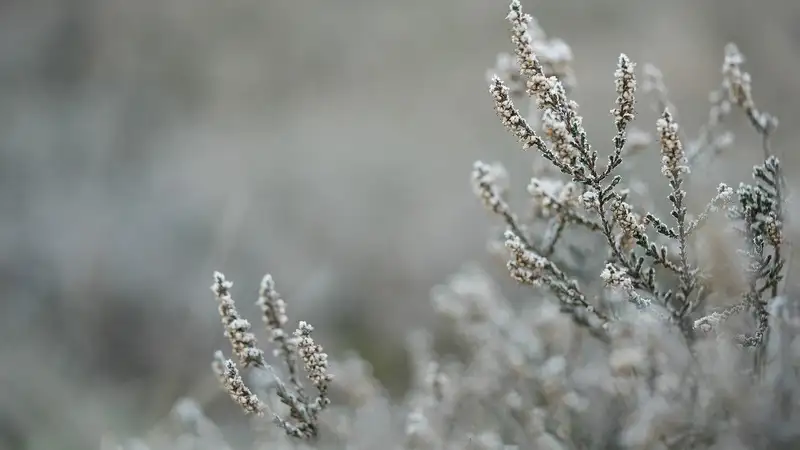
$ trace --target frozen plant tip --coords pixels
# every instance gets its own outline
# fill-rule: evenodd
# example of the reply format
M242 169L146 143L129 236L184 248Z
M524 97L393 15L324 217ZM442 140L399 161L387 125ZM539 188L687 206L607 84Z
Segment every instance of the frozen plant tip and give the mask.
M616 126L618 131L623 131L634 118L635 112L635 94L636 90L635 65L624 53L619 56L617 69L614 74L616 93L617 91L616 107L611 112L614 116Z
M657 123L658 131L660 135L662 162L662 174L672 182L678 179L682 173L688 173L689 170L681 141L678 135L678 125L674 120L669 111L665 110L661 118Z
M287 332L284 327L288 320L285 301L276 289L275 283L271 274L266 274L262 279L259 291L259 297L256 303L262 310L262 318L269 335L269 340L276 345L272 353L277 357L282 358L287 371L290 383L300 398L305 398L305 393L301 382L298 377L296 344L294 339Z
M510 216L510 207L504 198L504 194L507 189L507 174L504 168L498 164L491 165L480 161L476 161L473 166L472 182L473 184L473 191L482 201L486 208L496 214L504 216Z
M240 317L230 293L233 283L226 280L224 275L219 272L214 272L214 283L211 288L215 295L219 304L218 309L225 329L224 333L231 343L234 352L243 366L265 367L263 352L257 346L256 336L250 331L251 325L247 320Z
M333 379L332 375L327 373L328 366L327 355L323 350L321 346L315 343L311 335L313 327L302 320L294 334L298 341L297 346L299 355L302 359L304 363L304 367L309 379L312 383L320 392L323 396L327 391L328 383Z
M258 398L250 390L244 383L235 364L232 360L228 359L222 363L222 372L217 374L223 381L223 386L234 401L241 406L246 413L254 413L262 416L265 408Z

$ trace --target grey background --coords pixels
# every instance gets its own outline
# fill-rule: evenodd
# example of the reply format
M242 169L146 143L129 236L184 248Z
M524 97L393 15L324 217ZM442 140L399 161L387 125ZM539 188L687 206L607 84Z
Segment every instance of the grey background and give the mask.
M0 422L1 448L89 448L107 429L123 435L140 433L165 415L179 395L196 395L223 419L238 413L216 394L209 368L210 355L224 344L209 287L213 269L226 272L241 310L256 324L255 293L262 274L271 271L288 302L290 319L314 322L331 355L353 347L369 359L394 393L402 393L406 375L402 339L411 329L433 326L427 292L467 261L480 261L502 276L503 267L485 256L486 239L492 223L472 195L468 177L473 160L504 161L510 168L521 198L532 155L522 154L494 116L484 77L499 51L509 51L505 1L467 0L210 1L206 0L5 0L0 1ZM593 0L523 1L550 35L564 38L572 46L579 85L575 93L596 148L607 152L612 135L613 71L619 51L661 67L688 134L694 133L707 114L706 94L717 85L724 43L735 40L746 55L759 105L783 119L774 145L788 167L797 167L797 117L800 107L800 5L795 0ZM729 155L701 174L699 188L708 193L718 181L738 182L760 155L754 135L742 135ZM653 129L655 117L644 102L639 127ZM742 128L747 123L737 115L731 127Z

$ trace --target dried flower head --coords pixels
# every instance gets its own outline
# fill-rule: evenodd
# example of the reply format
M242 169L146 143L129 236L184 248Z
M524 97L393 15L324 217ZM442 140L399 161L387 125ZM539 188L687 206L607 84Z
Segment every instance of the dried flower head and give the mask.
M246 413L254 413L262 416L266 408L256 395L251 392L249 388L245 385L234 362L229 359L225 361L220 351L216 353L214 366L215 370L222 381L225 388L232 399L243 408Z
M504 198L508 184L507 173L500 163L488 164L481 161L477 161L473 164L472 181L473 191L478 198L482 201L486 208L496 214L505 215L510 214L510 207Z
M678 125L674 120L670 112L665 110L663 116L657 121L657 126L660 137L662 161L662 166L661 170L662 174L672 181L679 178L682 173L688 173L690 168L686 165L688 162L685 156L682 143L678 135Z
M620 54L618 62L617 69L614 74L616 93L617 91L616 107L610 112L614 115L616 127L618 131L623 131L634 118L635 114L635 94L636 90L635 65L625 54Z
M257 340L250 330L250 322L240 317L229 291L233 283L226 280L224 275L219 272L214 272L214 283L211 288L215 295L219 304L218 308L225 330L224 334L230 340L234 353L245 367L253 366L262 368L266 365L263 352L257 346Z
M313 330L312 326L302 320L293 335L298 339L297 346L299 355L303 361L305 370L309 379L312 383L320 392L323 397L327 391L328 383L333 380L333 376L328 373L328 366L327 355L323 350L322 346L316 344L311 336Z

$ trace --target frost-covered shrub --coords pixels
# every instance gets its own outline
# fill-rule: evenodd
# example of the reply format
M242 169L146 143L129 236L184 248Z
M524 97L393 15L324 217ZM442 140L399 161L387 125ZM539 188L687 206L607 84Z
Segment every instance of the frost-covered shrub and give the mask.
M534 156L533 175L528 185L529 209L522 214L510 207L508 173L499 163L475 162L471 176L474 193L504 228L489 248L505 261L511 279L530 288L528 301L516 308L487 273L472 264L432 291L432 306L449 323L463 351L456 355L437 355L430 335L420 331L409 337L412 387L402 402L392 401L372 375L370 365L353 354L331 360L311 336L313 328L303 321L289 334L286 305L269 274L262 280L259 301L276 364L260 349L248 321L239 316L231 295L232 284L216 272L212 288L236 362L217 352L213 366L223 388L245 413L256 416L256 448L439 449L583 449L796 448L800 443L800 393L797 375L800 322L797 300L785 294L785 184L782 166L770 147L777 120L757 107L742 55L732 43L725 50L720 87L713 93L709 120L694 138L683 133L658 68L647 65L639 76L636 63L622 53L612 80L617 96L610 115L611 146L605 158L586 134L577 103L569 99L576 82L569 45L547 36L516 0L511 1L508 16L513 54L501 54L490 76L489 93L501 123ZM689 208L687 183L730 144L732 136L722 128L725 117L740 110L761 138L763 161L753 168L752 180L733 188L722 182L699 211ZM220 430L188 399L174 408L178 433L159 430L134 445L169 448L227 448ZM729 233L728 242L739 251L742 284L735 296L699 253L705 233ZM627 168L646 150L660 153L660 175L647 181L666 185L667 199L652 198ZM658 109L659 120L633 128L644 97ZM240 370L254 375L246 382Z

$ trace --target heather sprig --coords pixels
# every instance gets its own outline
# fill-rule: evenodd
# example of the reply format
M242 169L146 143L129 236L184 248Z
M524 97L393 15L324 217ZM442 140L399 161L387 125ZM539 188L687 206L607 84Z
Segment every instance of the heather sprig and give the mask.
M265 360L263 351L257 348L257 342L248 322L240 317L230 293L232 285L221 272L215 272L212 289L219 303L219 312L226 327L225 335L231 342L234 351L245 368L252 367L265 370L275 378L276 396L288 409L289 418L285 418L272 411L260 400L244 382L235 363L225 359L221 351L216 352L212 366L218 379L234 401L241 406L246 413L255 413L260 416L269 411L275 424L282 428L288 436L308 440L317 439L319 432L319 415L330 403L328 388L333 376L327 372L327 353L310 337L314 327L302 321L292 336L287 336L284 326L287 321L285 302L277 291L271 275L267 274L262 280L257 304L261 307L265 324L271 341L276 344L275 354L282 359L288 373L292 390L288 389L271 366ZM313 399L308 398L297 375L297 360L303 361L308 380L316 389L318 393Z
M276 357L282 358L288 373L289 381L300 399L305 399L304 389L298 377L297 362L297 352L295 339L286 331L284 327L288 320L286 313L286 304L282 297L275 289L275 282L270 274L266 274L262 280L259 291L259 297L256 303L262 310L262 318L269 335L269 340L277 345L273 352Z
M520 282L536 286L545 285L571 312L577 306L607 320L612 320L615 314L590 304L575 279L557 268L557 243L565 239L573 225L602 235L608 249L608 256L601 277L608 286L620 288L637 308L649 310L662 318L662 307L690 344L694 339L693 329L707 322L695 316L710 294L706 276L693 255L692 235L705 224L712 213L731 208L731 217L744 222L749 244L745 252L751 262L750 292L743 294L743 303L755 311L757 325L755 335L739 340L747 346L761 346L768 322L761 296L767 290L776 297L783 267L780 249L782 238L782 182L779 163L769 149L769 137L778 122L756 108L748 74L741 69L743 58L734 45L727 46L722 83L728 98L722 101L716 93L709 121L687 154L662 75L653 65L645 66L645 92L655 92L662 112L656 124L661 156L661 171L669 186L670 221L633 204L621 176L614 172L624 161L628 128L636 116L636 65L625 53L619 56L613 82L617 96L612 111L616 132L606 167L597 165L598 153L590 144L576 103L568 98L567 91L558 77L546 74L533 45L532 26L534 19L522 11L520 0L511 0L507 18L511 26L511 38L520 80L525 82L526 92L540 111L542 119L542 136L535 130L520 113L502 79L496 76L490 80L490 92L502 124L517 137L524 149L535 148L542 157L570 179L570 183L534 177L528 187L540 217L549 220L542 234L526 234L536 226L520 223L505 199L507 193L494 188L488 183L476 190L490 211L505 218L508 229L506 244L511 257L507 265L512 277ZM702 151L714 148L711 138L729 109L728 103L742 108L758 132L763 136L765 163L754 169L755 186L743 185L737 192L739 207L733 207L733 190L723 183L709 203L695 216L688 211L685 185L690 175L690 162ZM771 248L770 255L764 253L765 244Z
M716 312L697 320L694 325L709 330L715 325L731 316L748 310L752 311L756 327L754 333L737 335L736 339L742 346L757 348L756 365L757 372L763 370L765 363L766 342L769 336L769 301L778 297L780 284L783 280L786 261L782 251L783 243L784 200L785 181L782 173L780 160L772 153L771 138L778 124L778 120L769 114L758 109L753 98L750 75L741 69L745 59L734 44L729 44L725 50L725 58L722 69L724 90L728 94L724 101L743 110L755 130L761 137L764 162L753 167L753 184L741 183L735 194L737 201L728 210L728 216L738 224L737 230L744 239L744 247L741 251L747 262L747 291L742 293L740 302L720 312ZM722 202L731 203L730 191L726 190Z

